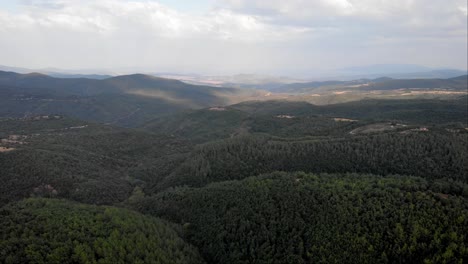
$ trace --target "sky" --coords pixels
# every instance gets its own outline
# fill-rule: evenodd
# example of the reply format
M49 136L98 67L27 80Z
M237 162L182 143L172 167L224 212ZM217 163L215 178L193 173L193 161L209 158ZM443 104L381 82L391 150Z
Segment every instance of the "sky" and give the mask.
M188 0L0 0L0 65L38 69L45 68L72 69L101 69L126 71L192 73L211 75L235 74L244 73L304 76L319 72L356 66L380 64L416 64L424 66L463 69L467 69L467 0Z

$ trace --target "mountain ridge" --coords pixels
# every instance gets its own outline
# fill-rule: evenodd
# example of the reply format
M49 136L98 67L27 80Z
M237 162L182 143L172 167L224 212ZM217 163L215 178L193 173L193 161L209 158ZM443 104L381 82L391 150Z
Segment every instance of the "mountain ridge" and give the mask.
M86 120L107 123L114 123L126 126L133 126L157 116L171 113L185 109L200 108L211 106L228 104L238 96L244 96L248 91L232 88L224 88L186 84L180 81L162 78L141 74L124 75L101 80L82 78L56 78L39 73L20 74L12 72L6 72L0 71L0 103L0 116L7 116L13 112L15 117L21 117L28 113L37 114L62 114Z

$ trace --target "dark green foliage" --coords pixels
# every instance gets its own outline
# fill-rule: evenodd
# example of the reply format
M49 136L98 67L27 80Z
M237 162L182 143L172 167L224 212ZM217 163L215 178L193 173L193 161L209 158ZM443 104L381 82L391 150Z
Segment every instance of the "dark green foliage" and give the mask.
M354 102L324 106L321 109L321 114L328 115L342 115L350 118L382 120L395 120L403 122L408 122L416 124L424 124L435 125L455 122L459 122L468 127L468 101L466 95L453 100L421 99L407 100L365 100Z
M460 263L468 261L467 240L468 228L468 164L467 97L456 100L372 100L329 106L315 106L305 103L278 102L246 103L228 107L190 111L168 118L159 118L147 124L145 130L127 129L59 117L0 118L0 207L8 203L0 212L0 263L198 263L201 259L193 248L184 243L181 237L196 246L208 263ZM127 109L117 94L106 94L96 108L109 103L94 116L130 109L138 102L132 102ZM91 204L106 204L134 209L175 222L171 224L122 209L84 205L60 200L37 198L9 203L29 197L63 198ZM147 78L142 75L117 79L115 85L134 86L134 78ZM137 116L128 116L117 123L143 121Z
M254 116L248 120L248 125L250 133L259 133L288 138L313 137L322 137L326 138L335 137L349 137L349 132L368 123L364 121L356 122L338 122L329 117L315 116L299 116L291 118L283 118L276 116Z
M142 212L160 216L185 225L191 242L200 248L201 253L209 263L461 263L468 259L468 201L464 198L435 192L448 191L443 189L433 190L425 179L412 177L382 177L355 174L337 175L316 175L300 173L273 173L273 174L236 181L214 184L198 189L183 188L171 190L145 200L138 207ZM468 188L465 185L449 187L450 183L446 183L448 188Z
M286 118L276 115L259 115L251 114L231 108L222 108L226 110L219 111L206 109L193 111L155 120L146 124L143 128L147 130L159 133L174 135L199 143L207 142L220 139L232 138L238 136L255 133L267 134L276 136L287 137L324 136L343 136L353 129L366 124L366 122L337 122L332 118L328 117L310 116L295 116L292 118Z
M246 102L225 108L221 111L206 109L196 110L156 119L145 124L142 128L156 133L174 135L199 143L222 139L230 138L241 135L259 133L282 137L308 137L312 136L333 137L349 137L349 132L358 127L378 122L404 123L413 125L445 126L449 124L457 124L463 127L468 127L468 102L465 96L455 100L369 100L324 106L317 106L302 102L269 101L263 102ZM339 122L334 118L346 118L356 120L352 122Z
M103 157L97 157L88 153L83 153L79 156L71 154L76 151L72 149L62 152L46 150L22 149L0 155L0 165L1 169L0 178L3 183L0 187L0 204L30 196L58 197L69 198L90 203L103 204L112 204L116 202L125 200L131 192L133 188L129 182L124 178L125 174L111 166L115 165L114 160Z
M231 137L241 133L243 129L248 130L246 127L245 121L248 116L248 113L230 108L220 108L218 109L225 109L220 111L207 109L190 111L156 119L149 122L142 127L146 130L153 131L157 133L174 135L188 139L195 142L207 142L207 141Z
M0 263L7 263L133 263L203 263L196 249L185 243L171 227L161 220L148 217L127 210L110 207L98 207L69 202L62 200L40 199L28 199L15 204L9 205L0 210Z
M459 122L468 125L468 101L466 95L453 100L422 99L406 100L380 100L370 99L353 102L320 106L317 106L306 103L296 102L272 101L260 102L244 102L231 107L257 116L268 115L274 116L279 115L308 116L312 116L341 117L362 120L392 120L402 122L408 122L418 124L441 124L453 122Z
M164 175L167 170L172 170L174 163L190 149L191 144L175 138L164 136L158 136L144 132L93 124L62 118L58 119L24 120L8 120L0 121L0 139L7 139L12 135L18 135L22 144L16 143L8 143L17 150L6 153L0 153L0 189L0 205L29 196L61 197L88 203L103 204L113 204L121 202L128 198L135 186L150 178L154 180L160 175Z
M56 115L52 115L50 116L37 116L29 118L20 119L12 118L8 118L0 119L0 137L4 138L12 134L22 135L26 135L55 132L59 131L64 132L66 128L74 127L89 126L95 128L99 127L99 129L111 128L112 127L101 126L83 121L74 119L66 118L62 116ZM73 129L68 131L66 132L73 132ZM74 131L78 132L79 130Z
M272 115L274 116L283 114L290 115L300 116L313 114L314 111L318 111L321 106L317 106L304 102L298 102L278 101L273 100L271 101L266 101L262 102L258 101L243 102L232 106L231 107L248 113L254 115L260 116L267 115Z
M455 100L369 100L324 106L317 106L302 102L269 101L263 102L246 102L225 108L221 111L207 109L197 110L159 118L144 125L144 129L158 133L174 135L199 143L228 138L246 134L259 133L283 137L305 137L309 136L340 137L350 136L348 132L358 127L377 122L386 122L403 123L413 125L437 126L451 124L458 124L463 127L468 127L468 102L465 96ZM334 118L346 118L356 120L353 122L339 122Z
M408 134L390 133L354 137L346 139L323 139L298 141L275 139L267 137L243 137L206 144L198 147L184 163L160 184L160 189L178 185L201 186L211 182L239 179L258 174L275 171L295 171L340 173L351 172L380 174L378 175L396 174L415 175L430 179L448 178L468 183L468 139L467 134L427 132L413 132Z

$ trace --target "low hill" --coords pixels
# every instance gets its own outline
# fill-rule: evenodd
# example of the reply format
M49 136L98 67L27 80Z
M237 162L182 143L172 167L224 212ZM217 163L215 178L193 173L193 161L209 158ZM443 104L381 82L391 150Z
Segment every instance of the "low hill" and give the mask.
M373 83L369 84L365 89L370 90L384 90L407 89L435 89L458 90L466 90L468 87L468 79L466 75L453 78L445 79L396 79L388 80L383 82Z
M303 102L267 101L260 102L256 101L244 102L231 106L235 109L241 110L256 115L290 115L294 116L317 115L332 117L340 117L363 120L369 119L374 120L395 120L403 122L413 122L419 124L435 124L455 122L466 123L468 116L467 110L468 102L465 96L460 96L451 100L427 99L366 99L358 101L343 103L317 106Z
M0 151L0 165L1 169L0 178L0 206L9 202L32 196L65 198L93 204L115 204L126 200L132 193L135 186L142 185L150 177L156 181L158 176L154 171L164 174L166 170L172 170L171 164L191 149L191 144L180 139L162 135L156 135L141 131L114 127L65 118L58 116L39 116L27 119L10 119L0 120ZM155 166L158 170L151 170L151 177L147 171Z
M193 150L188 157L165 176L149 184L151 192L179 185L200 186L216 181L239 179L255 174L265 173L277 170L286 171L327 172L349 172L370 173L383 175L392 174L402 174L417 175L430 179L450 178L465 182L468 169L464 164L467 157L465 152L468 114L466 96L455 100L370 100L326 106L316 106L311 104L279 101L253 102L246 102L222 108L211 108L193 111L155 120L146 124L143 128L156 133L169 134L196 143L204 143Z
M200 248L201 255L210 263L438 263L458 263L467 258L468 209L465 197L447 194L451 189L464 187L460 184L442 181L432 185L422 178L405 176L380 176L357 174L315 174L274 172L238 181L229 181L209 185L203 188L178 188L169 190L143 200L134 207L142 212L161 217L186 226L188 241Z
M227 138L234 136L241 132L243 127L244 121L248 119L248 113L234 109L230 107L217 107L213 108L208 108L199 110L195 110L183 112L173 115L163 117L152 120L141 127L142 129L156 133L173 135L197 142L205 142L218 139Z
M63 200L43 199L27 199L18 203L8 205L0 210L0 263L178 263L182 264L193 263L204 263L196 248L186 243L171 226L162 220L145 216L128 210L109 207L103 207L80 204Z
M198 186L212 182L250 176L252 172L262 173L276 170L322 172L357 172L381 174L413 174L435 179L447 177L463 181L467 172L465 164L466 131L467 125L466 98L454 101L440 100L373 100L329 106L316 106L305 103L281 102L248 102L226 107L215 107L181 113L149 122L139 129L129 129L77 120L55 115L34 116L18 119L12 118L0 119L0 180L5 183L0 186L0 205L30 196L40 196L64 198L95 204L116 204L127 200L138 186L148 193L183 184ZM334 162L338 156L341 163Z
M347 81L323 81L307 82L287 84L276 87L268 90L273 92L290 93L304 93L311 92L316 89L323 87L335 86L356 85L367 83L372 80L364 79L359 80ZM377 79L373 81L379 81L382 79Z
M183 163L178 166L165 178L155 183L154 190L161 190L175 186L190 186L199 187L214 182L243 179L250 176L277 171L302 171L316 173L344 173L348 172L369 173L380 175L398 174L403 175L416 175L431 180L451 178L449 179L467 183L468 167L465 163L468 158L466 151L468 147L467 132L455 133L446 131L436 132L404 127L398 130L389 130L371 134L361 133L352 134L346 137L316 137L297 139L274 138L263 136L247 136L208 143L197 147Z
M342 136L357 127L377 122L400 122L415 125L434 125L452 123L466 124L468 117L467 109L468 103L465 97L461 97L455 100L379 100L371 99L347 103L319 106L303 102L273 101L249 101L225 107L218 107L182 112L175 115L161 117L144 124L142 128L149 131L174 135L199 142L204 142L217 139L229 138L250 133L262 133L275 136L290 137L319 136Z

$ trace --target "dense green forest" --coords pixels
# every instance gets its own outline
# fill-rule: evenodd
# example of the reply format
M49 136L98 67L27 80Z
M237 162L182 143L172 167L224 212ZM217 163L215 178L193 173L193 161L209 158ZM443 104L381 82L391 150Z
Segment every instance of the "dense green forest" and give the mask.
M341 172L371 173L381 175L396 174L415 175L430 179L448 179L468 183L468 134L414 132L409 134L393 133L387 133L343 139L320 140L315 139L294 141L264 137L241 137L202 145L192 152L191 156L163 181L158 181L159 189L180 185L201 186L211 182L240 179L253 175L274 171L282 171L333 172Z
M209 185L200 189L180 188L167 191L146 199L135 205L142 212L166 218L184 225L191 243L199 247L208 263L462 263L468 259L468 202L466 198L446 194L450 186L445 190L433 190L426 180L418 177L396 176L383 177L361 174L334 174L273 173L249 178L242 181L231 181Z
M392 263L463 263L468 261L468 123L467 96L452 100L370 100L325 106L279 101L253 102L181 112L167 117L159 117L136 128L126 128L84 121L60 115L34 115L21 118L7 116L0 119L0 263Z
M179 136L199 143L242 135L248 133L261 133L283 137L322 136L326 137L345 136L354 128L378 122L388 122L401 123L411 126L434 126L451 124L462 128L466 127L467 119L468 97L464 96L453 100L370 100L323 106L318 106L303 102L268 101L264 102L253 101L245 102L216 110L210 109L195 110L177 114L169 117L158 118L143 125L143 129L155 132ZM340 117L345 122L340 122Z
M354 102L317 106L306 103L277 101L255 102L245 102L238 104L232 106L233 108L257 115L282 115L307 116L316 115L330 117L343 117L362 120L392 120L417 124L437 124L455 122L461 122L466 124L468 97L466 96L460 96L452 100L430 99L398 100L386 100L366 99Z
M149 217L123 209L79 204L63 200L45 199L27 199L20 202L0 209L0 239L0 262L8 264L19 263L151 263L204 263L195 248L187 244L169 224L161 220Z
M181 139L138 131L95 124L65 118L35 120L15 120L9 119L0 121L0 135L9 142L12 135L19 138L7 144L16 150L6 153L0 153L1 181L5 183L0 186L0 204L4 204L9 201L31 196L41 196L66 198L88 203L103 204L114 204L125 200L131 194L134 187L143 176L148 167L157 167L161 173L164 167L170 167L172 160L177 160L186 152L191 149L191 144Z

